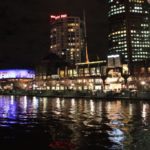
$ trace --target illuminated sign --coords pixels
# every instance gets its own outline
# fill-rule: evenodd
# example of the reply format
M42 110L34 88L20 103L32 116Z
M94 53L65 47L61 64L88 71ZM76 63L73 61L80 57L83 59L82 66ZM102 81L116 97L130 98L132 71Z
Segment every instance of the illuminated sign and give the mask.
M108 59L107 65L109 68L116 67L120 67L121 65L120 55L116 54L117 55L110 55L106 57L108 58L107 61Z
M63 14L59 15L51 15L50 18L56 20L63 18L66 18L67 16L67 14Z
M109 58L115 58L120 57L117 53L116 55L112 55L106 56Z
M35 72L33 70L23 69L10 69L6 70L0 70L0 79L1 79L16 78L14 79L18 78L16 79L23 78L31 78L31 79L35 77Z

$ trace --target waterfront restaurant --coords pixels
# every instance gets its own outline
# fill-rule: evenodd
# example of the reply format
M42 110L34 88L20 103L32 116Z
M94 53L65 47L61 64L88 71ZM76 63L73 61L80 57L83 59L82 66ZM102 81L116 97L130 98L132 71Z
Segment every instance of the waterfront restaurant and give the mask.
M128 64L122 62L119 54L111 54L113 55L108 55L107 61L96 61L90 62L76 63L75 66L66 66L58 67L56 72L58 73L54 74L46 74L46 72L38 74L36 74L36 78L33 82L33 90L39 90L60 91L69 91L67 90L76 91L89 91L93 93L101 91L102 92L106 92L111 91L116 92L120 92L125 89L129 90L140 89L138 88L146 89L150 89L149 84L149 74L147 74L148 76L145 76L145 73L138 73L139 76L136 75L132 77L129 71ZM149 67L147 67L147 72L149 72ZM137 67L142 69L141 66L137 66Z
M119 91L123 88L125 88L125 83L124 79L122 75L127 74L128 72L128 66L125 64L121 64L119 55L113 55L108 57L108 60L96 61L88 62L76 63L74 67L70 66L59 67L57 70L57 74L53 74L49 79L49 76L48 76L44 78L42 77L38 78L38 76L36 77L34 87L33 89L38 90L43 90L62 91L66 90L81 91L90 91L94 93L95 92L99 91L103 92L112 91ZM119 62L119 67L118 65Z
M71 67L59 68L58 70L58 74L60 79L59 80L59 88L58 87L56 83L54 88L54 86L51 88L55 89L58 89L62 90L67 89L72 90L76 90L83 91L81 90L98 91L96 90L102 91L104 87L102 76L106 76L106 61L93 61L95 62L82 63L78 63L74 66L76 67Z

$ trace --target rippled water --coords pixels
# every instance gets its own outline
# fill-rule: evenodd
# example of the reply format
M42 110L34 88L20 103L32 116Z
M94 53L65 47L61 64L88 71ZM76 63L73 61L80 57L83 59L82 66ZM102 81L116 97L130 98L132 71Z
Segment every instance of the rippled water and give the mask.
M116 150L150 150L150 102L148 101L113 100L114 101L98 100L74 99L52 98L25 97L4 96L0 96L0 145L4 147L4 150L10 149L19 150L25 149L30 150L36 149L41 150L101 150L105 149Z

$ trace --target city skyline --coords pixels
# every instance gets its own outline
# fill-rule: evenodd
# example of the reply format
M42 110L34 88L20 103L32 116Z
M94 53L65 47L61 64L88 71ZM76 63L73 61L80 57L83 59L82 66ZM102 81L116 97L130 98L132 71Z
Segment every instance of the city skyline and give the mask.
M81 3L79 0L75 1L71 1L72 5L69 5L70 1L66 0L62 1L61 2L57 0L53 1L45 1L47 2L37 1L33 0L29 2L23 0L19 1L11 2L7 0L2 2L1 9L1 20L2 24L0 25L1 29L0 44L1 53L0 60L1 67L7 66L6 64L10 64L8 66L30 66L33 64L37 63L48 53L49 49L49 18L50 14L57 12L64 12L70 15L75 15L81 17L83 16L83 10L85 10L86 14L87 33L88 37L87 39L88 43L88 48L90 56L90 59L105 55L107 50L107 20L106 3L104 0L100 1L94 0L92 4L84 0Z

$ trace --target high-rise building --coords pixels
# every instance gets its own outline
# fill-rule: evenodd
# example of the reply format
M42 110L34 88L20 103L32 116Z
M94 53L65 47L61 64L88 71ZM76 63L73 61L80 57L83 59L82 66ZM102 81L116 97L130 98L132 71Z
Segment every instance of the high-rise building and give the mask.
M50 52L53 53L57 54L59 56L64 58L67 63L73 64L81 62L81 55L83 50L84 42L82 26L82 22L80 18L78 17L67 16L67 14L63 14L59 15L51 15L50 18L51 29L50 30Z
M150 58L150 17L149 19L150 14L149 10L150 4L150 0L108 0L109 8L108 14L109 22L109 36L108 34L109 42L109 53L116 53L121 54L124 58L125 61L128 62L130 69L131 69L134 62L137 62L145 60L149 58Z

